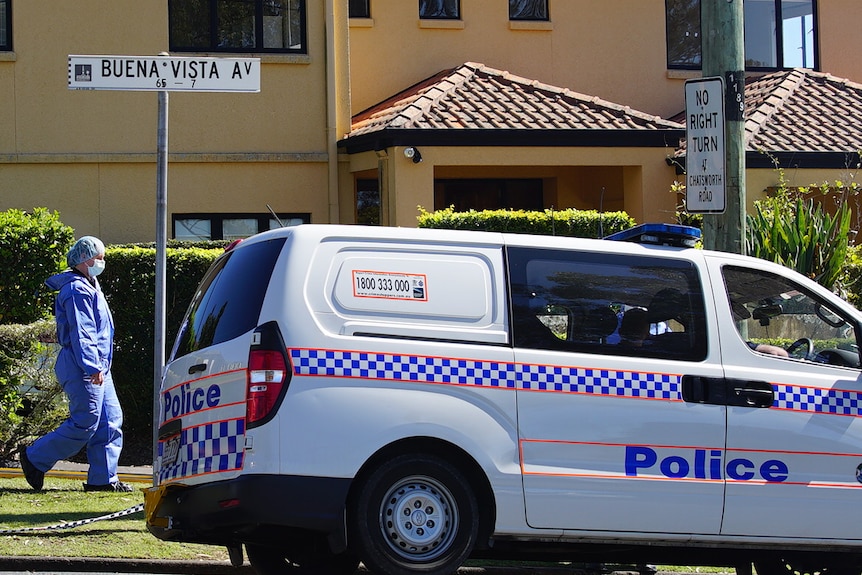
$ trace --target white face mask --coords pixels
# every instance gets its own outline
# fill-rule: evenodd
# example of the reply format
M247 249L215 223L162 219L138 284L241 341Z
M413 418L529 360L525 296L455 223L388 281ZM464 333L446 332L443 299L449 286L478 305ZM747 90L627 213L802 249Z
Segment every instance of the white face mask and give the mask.
M101 259L95 259L93 265L88 267L88 271L91 278L96 277L104 271L106 265L105 260Z

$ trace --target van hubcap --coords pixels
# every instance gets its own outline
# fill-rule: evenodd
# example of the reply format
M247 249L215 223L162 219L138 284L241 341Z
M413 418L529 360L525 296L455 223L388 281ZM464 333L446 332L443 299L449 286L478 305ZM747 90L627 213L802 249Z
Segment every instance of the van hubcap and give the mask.
M388 491L381 507L381 527L390 546L400 555L411 559L431 560L446 552L457 530L457 511L454 505L454 497L444 486L427 477L411 477L398 482Z

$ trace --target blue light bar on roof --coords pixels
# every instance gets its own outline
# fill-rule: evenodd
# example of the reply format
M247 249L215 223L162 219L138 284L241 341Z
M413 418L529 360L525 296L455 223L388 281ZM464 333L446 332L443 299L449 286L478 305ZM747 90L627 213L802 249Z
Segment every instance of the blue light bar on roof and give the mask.
M641 244L664 245L678 247L694 247L696 243L701 237L701 230L695 227L670 224L651 223L638 225L623 231L612 234L603 238L607 240L636 242Z

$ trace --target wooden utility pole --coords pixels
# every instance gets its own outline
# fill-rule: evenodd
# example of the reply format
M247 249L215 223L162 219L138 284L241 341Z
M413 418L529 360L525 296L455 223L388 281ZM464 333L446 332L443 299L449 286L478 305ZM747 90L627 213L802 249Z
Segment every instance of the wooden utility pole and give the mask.
M726 196L726 212L719 214L704 214L703 239L705 248L734 253L744 254L746 197L745 182L744 106L744 37L743 0L701 0L702 62L703 77L724 77L725 87Z

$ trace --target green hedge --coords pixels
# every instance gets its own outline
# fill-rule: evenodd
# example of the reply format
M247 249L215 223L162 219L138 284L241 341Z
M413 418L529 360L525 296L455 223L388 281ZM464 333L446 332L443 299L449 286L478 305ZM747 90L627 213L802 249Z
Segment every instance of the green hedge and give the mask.
M574 210L576 209L534 211L516 210L493 210L457 212L452 207L433 212L429 212L420 207L420 214L417 218L419 228L471 230L591 238L598 238L630 228L636 224L635 220L624 212L607 212L601 213L595 210Z
M121 459L121 464L145 464L151 462L154 385L155 287L155 249L151 247L122 247L108 246L106 254L106 270L99 278L114 317L116 331L114 358L112 372L125 417L124 427L125 445ZM169 354L178 329L198 284L214 259L224 251L220 248L207 249L201 248L168 248L166 254L166 321L165 354Z
M74 240L72 228L61 223L58 212L50 212L44 208L36 208L29 213L14 209L0 213L0 270L0 324L29 324L52 313L53 295L44 282L50 276L65 268L65 255Z

